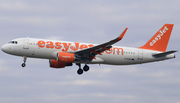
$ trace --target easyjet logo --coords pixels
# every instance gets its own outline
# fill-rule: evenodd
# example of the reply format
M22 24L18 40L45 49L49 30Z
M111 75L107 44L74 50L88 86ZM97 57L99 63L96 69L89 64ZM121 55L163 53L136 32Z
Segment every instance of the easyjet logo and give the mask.
M63 51L63 52L67 52L69 50L75 51L87 48L95 46L92 44L84 44L76 42L72 43L60 42L55 42L55 43L51 41L48 41L46 42L42 40L40 40L40 42L39 40L37 44L38 46L38 47L42 48L55 49L59 49ZM124 52L122 48L118 48L114 47L114 48L109 49L111 50L107 50L104 52L101 53L114 54L115 54L119 55L121 51L121 55L123 55L123 51Z
M161 39L161 38L164 34L165 33L167 32L168 28L165 26L163 30L160 30L158 35L151 41L153 42L150 42L150 46L153 46L157 41Z

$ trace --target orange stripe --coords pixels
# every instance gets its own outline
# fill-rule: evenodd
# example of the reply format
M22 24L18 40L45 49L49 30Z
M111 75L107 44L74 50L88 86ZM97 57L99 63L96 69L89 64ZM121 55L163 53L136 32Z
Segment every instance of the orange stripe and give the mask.
M93 51L91 50L87 50L89 51L97 54L102 55L100 52Z
M91 56L89 56L89 58L96 59L95 57Z
M110 48L103 47L99 47L106 50L110 50Z

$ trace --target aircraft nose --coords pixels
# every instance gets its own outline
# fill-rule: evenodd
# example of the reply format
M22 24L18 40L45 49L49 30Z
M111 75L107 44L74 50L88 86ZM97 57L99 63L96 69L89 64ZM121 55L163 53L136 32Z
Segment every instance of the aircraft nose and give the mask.
M1 49L3 52L7 52L8 48L6 45L3 45L1 48Z

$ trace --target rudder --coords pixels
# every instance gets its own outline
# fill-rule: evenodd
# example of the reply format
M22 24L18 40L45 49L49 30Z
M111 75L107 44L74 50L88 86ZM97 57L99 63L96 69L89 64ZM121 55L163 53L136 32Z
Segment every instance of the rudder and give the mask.
M138 48L145 49L154 50L158 51L165 52L168 44L171 33L173 28L174 24L165 24L151 39L143 46Z

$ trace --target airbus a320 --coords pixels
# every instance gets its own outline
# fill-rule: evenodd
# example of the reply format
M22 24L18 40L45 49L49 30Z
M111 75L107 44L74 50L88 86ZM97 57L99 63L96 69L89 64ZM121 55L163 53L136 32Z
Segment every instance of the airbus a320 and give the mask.
M73 66L71 65L75 64L79 67L77 71L79 75L83 74L84 70L86 72L90 69L88 65L91 64L98 64L119 65L126 65L139 64L159 61L169 59L175 58L174 52L176 52L175 50L167 51L166 50L171 33L173 28L173 24L165 24L145 45L137 48L118 46L114 46L112 45L120 41L124 36L128 28L127 28L123 31L121 35L114 39L104 43L100 44L85 43L77 42L62 41L50 40L43 39L29 38L20 38L12 40L7 44L6 44L1 47L2 51L9 54L23 57L23 60L22 67L26 67L26 63L27 57L35 58L48 59L49 61L50 67L55 68L64 68L68 66ZM81 64L85 64L84 65L82 69Z

